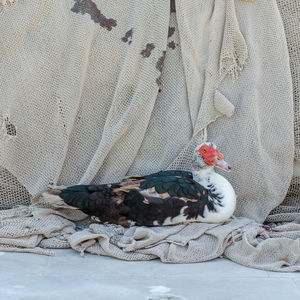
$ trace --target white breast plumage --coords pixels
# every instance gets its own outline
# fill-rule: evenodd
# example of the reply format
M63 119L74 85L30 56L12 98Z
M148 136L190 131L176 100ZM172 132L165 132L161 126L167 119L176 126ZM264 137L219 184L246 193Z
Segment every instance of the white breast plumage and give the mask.
M216 211L210 211L206 208L204 212L204 217L200 220L209 223L213 223L225 221L231 217L235 209L236 203L236 195L234 190L230 183L222 176L214 172L211 173L204 176L195 176L194 180L196 181L209 190L210 190L210 194L209 199L214 205Z

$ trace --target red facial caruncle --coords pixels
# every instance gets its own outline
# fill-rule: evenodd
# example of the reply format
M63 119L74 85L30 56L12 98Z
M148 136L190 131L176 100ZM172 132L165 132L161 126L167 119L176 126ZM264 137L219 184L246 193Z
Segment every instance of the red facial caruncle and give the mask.
M218 157L220 160L224 159L224 155L220 153L217 149L214 149L214 148L207 145L203 145L198 151L204 159L205 161L208 165L213 166L215 161L216 161Z
M206 163L210 166L213 166L218 167L226 171L230 171L231 167L230 166L227 162L224 161L224 156L223 154L219 152L219 150L209 146L206 144L204 144L198 151L201 155Z

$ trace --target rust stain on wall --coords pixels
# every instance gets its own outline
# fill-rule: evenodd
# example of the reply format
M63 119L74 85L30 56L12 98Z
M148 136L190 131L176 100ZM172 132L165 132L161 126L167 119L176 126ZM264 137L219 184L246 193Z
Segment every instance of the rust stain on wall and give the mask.
M152 43L148 43L146 46L146 49L145 49L141 51L141 55L144 57L148 57L150 56L152 51L155 47L156 46Z
M132 42L133 29L130 29L130 30L126 32L124 37L121 38L123 39L121 39L124 43L128 43L130 45Z
M156 69L160 72L160 76L156 79L156 82L160 88L161 84L161 78L164 65L166 55L166 51L163 51L163 55L159 58L156 64Z
M100 26L107 29L109 31L111 31L113 27L117 27L117 21L111 18L108 18L102 14L100 10L98 9L96 4L91 0L74 0L75 2L74 6L70 10L75 13L88 14L90 15L92 20L96 23L99 23Z

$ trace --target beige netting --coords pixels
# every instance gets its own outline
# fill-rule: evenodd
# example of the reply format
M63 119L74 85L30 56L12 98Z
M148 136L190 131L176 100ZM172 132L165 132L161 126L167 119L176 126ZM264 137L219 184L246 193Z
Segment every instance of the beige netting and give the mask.
M271 212L269 216L267 217L266 222L291 222L295 221L300 222L300 177L294 177L292 181L286 197L284 201L277 207L273 210Z
M6 8L7 7L12 5L16 3L18 0L1 0L0 3L0 11Z
M263 222L270 211L282 203L292 178L294 151L292 84L284 29L275 0L244 1L236 0L176 0L176 16L169 13L169 1L132 1L115 0L114 5L102 0L76 0L60 1L20 0L14 5L5 7L1 12L0 27L5 29L0 36L0 162L3 182L19 182L14 189L4 183L1 194L3 207L17 204L13 190L20 191L25 188L23 200L19 198L19 203L28 201L28 193L34 197L52 184L104 183L119 180L127 174L146 173L168 168L187 169L190 165L190 156L194 146L206 139L214 141L233 165L234 171L228 177L238 195L237 215ZM276 239L257 223L243 218L234 220L226 226L199 224L184 227L116 229L112 226L94 224L87 230L77 229L74 222L86 216L74 216L70 212L32 206L30 210L16 216L17 209L2 211L0 243L7 251L19 249L44 253L43 247L64 247L127 259L149 259L160 257L162 261L179 262L204 261L224 254L241 263L271 270L298 270L298 260L285 255L296 247L299 228L295 225L278 234ZM287 237L291 239L282 254L275 251L269 259L268 245L280 246ZM149 237L148 243L139 244L145 236ZM229 252L235 245L240 251ZM249 256L248 245L253 250ZM254 261L259 255L261 262Z
M30 204L31 197L29 193L26 188L23 187L14 176L5 169L4 168L0 166L0 209L5 209L10 208L16 205L29 204Z
M96 183L118 181L127 174L146 173L168 168L188 168L192 149L206 138L215 142L233 164L234 170L228 177L234 186L239 198L236 214L262 222L273 208L283 201L291 179L293 170L293 152L291 80L284 34L276 1L258 1L250 2L229 0L177 1L177 21L170 15L168 2L157 1L136 6L134 1L129 2L117 1L120 11L100 0L38 1L21 1L2 10L0 22L5 30L1 37L1 54L0 109L1 123L0 164L11 174L34 196L46 189L51 183L68 185L80 183ZM22 27L8 26L9 22L22 23ZM285 152L282 152L282 140L285 140ZM252 24L261 24L263 31ZM168 27L177 28L172 34ZM5 208L9 200L5 197Z
M295 120L295 155L298 160L300 160L300 66L300 32L299 28L300 20L300 2L296 0L277 0L278 5L280 10L284 25L290 58L290 64L292 73L293 83L294 98Z
M294 97L294 107L295 117L294 121L295 137L295 159L300 160L300 26L300 2L292 0L277 0L283 21L285 29L290 59L290 64L292 73ZM300 177L295 176L292 181L286 198L282 204L277 207L271 212L266 221L269 222L290 222L300 218ZM298 173L299 163L295 161L295 173Z

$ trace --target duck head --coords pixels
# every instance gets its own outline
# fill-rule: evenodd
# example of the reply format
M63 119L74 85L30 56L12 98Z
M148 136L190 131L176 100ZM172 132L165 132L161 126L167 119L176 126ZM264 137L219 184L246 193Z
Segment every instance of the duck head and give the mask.
M215 167L219 168L228 172L231 170L231 166L224 160L224 155L218 150L216 145L210 142L205 142L195 148L197 149L194 150L192 166L194 171L198 171L202 170L213 171L214 167Z

